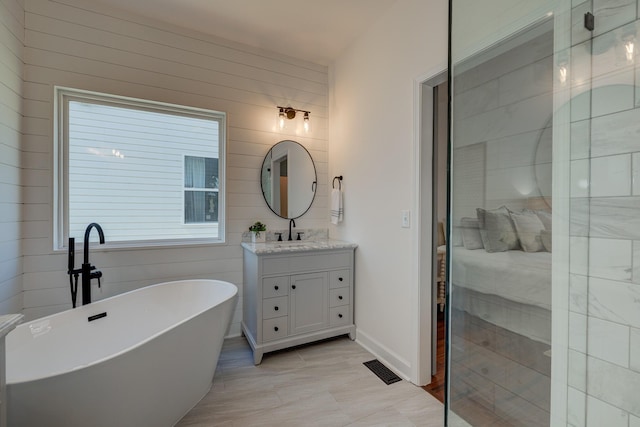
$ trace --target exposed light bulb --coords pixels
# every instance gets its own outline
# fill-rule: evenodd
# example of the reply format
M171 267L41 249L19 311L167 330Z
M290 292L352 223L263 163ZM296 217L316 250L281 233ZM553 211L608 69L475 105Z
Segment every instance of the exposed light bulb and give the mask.
M310 124L309 113L307 112L305 112L303 121L303 125L305 133L308 133L310 129Z

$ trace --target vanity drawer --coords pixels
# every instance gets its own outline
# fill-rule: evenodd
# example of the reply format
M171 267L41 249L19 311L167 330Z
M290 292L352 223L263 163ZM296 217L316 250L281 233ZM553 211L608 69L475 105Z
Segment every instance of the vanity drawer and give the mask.
M287 295L282 297L278 297L265 299L264 298L262 307L263 319L268 319L288 315L288 299Z
M263 259L262 264L263 274L267 275L276 274L323 270L338 269L351 266L352 259L350 253L345 252L321 254L316 253L307 255L294 255L267 257Z
M329 296L330 294L330 307L336 307L344 305L348 305L350 301L350 289L351 288L347 287L340 288L330 289Z
M263 298L269 298L288 295L289 283L289 276L283 276L279 277L263 278L262 293Z
M335 326L339 326L351 324L350 306L341 306L339 307L334 307L330 308L330 326L334 327Z
M330 276L330 288L332 289L342 287L346 287L350 286L351 282L351 270L347 269L345 270L341 270L333 271L329 272Z
M288 335L288 316L274 318L272 319L264 320L263 325L263 341L267 341L284 338Z

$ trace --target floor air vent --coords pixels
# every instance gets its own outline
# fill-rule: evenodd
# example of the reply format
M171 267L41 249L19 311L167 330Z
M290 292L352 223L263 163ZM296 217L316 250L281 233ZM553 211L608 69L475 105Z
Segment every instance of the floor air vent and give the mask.
M369 361L362 363L375 374L384 382L388 385L402 380L399 377L379 361L377 359Z

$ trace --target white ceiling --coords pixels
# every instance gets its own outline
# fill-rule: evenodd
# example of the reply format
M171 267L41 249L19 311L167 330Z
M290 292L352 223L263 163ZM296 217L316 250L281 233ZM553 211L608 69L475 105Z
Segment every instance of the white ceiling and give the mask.
M122 10L227 39L317 63L327 65L332 61L397 0L99 0Z

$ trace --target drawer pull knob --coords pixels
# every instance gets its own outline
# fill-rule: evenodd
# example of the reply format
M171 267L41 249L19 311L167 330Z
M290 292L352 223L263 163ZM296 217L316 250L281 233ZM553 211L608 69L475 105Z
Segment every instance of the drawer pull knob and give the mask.
M340 277L337 279L342 282L344 280L342 279L344 278Z
M276 332L280 329L276 326L274 328L275 333Z
M292 285L292 289L296 289L296 285Z
M278 305L277 307L276 305L274 308L275 311L278 311L279 309Z
M279 286L277 285L275 285L274 288L276 291L279 290Z
M342 318L343 316L340 312L338 315L339 318Z
M339 300L342 300L343 298L342 294L341 296L340 294L338 297Z

